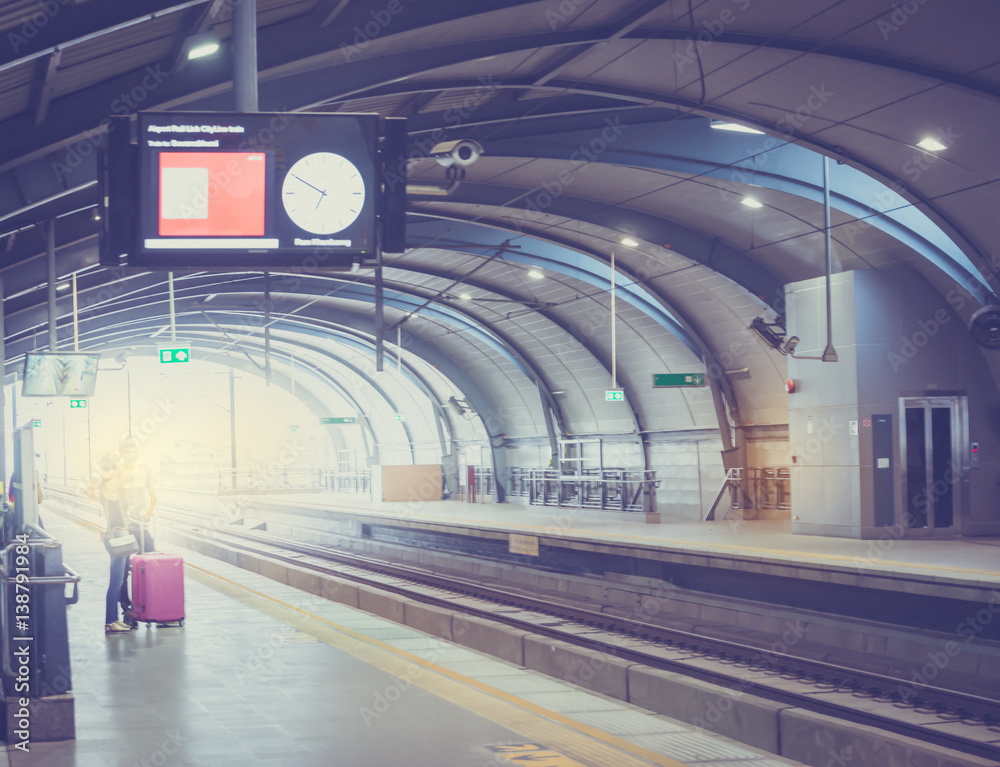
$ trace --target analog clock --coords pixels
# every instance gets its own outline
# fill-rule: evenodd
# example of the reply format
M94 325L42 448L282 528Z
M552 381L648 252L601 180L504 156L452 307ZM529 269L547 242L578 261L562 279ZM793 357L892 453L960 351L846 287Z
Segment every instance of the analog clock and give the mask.
M365 201L366 193L363 177L355 165L343 156L328 152L316 152L303 157L293 164L285 177L282 187L282 203L290 219L299 227L313 234L329 234L341 231L354 222L360 214Z

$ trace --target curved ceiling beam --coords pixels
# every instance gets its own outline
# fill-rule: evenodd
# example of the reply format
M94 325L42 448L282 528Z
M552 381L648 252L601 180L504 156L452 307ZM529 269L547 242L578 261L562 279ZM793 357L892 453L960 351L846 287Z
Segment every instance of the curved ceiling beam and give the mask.
M290 377L281 374L272 378L272 382L301 401L320 419L325 413L325 406L318 396L308 387L300 384L293 393ZM116 338L117 333L110 333L105 341L88 350L94 352L127 348L139 346L129 330L129 335ZM230 365L246 372L260 376L259 370L248 361L232 354L231 356L217 363L223 366ZM217 350L217 345L207 338L197 338L191 335L188 340L189 345L210 350ZM329 386L329 382L324 379L320 370L311 365L302 365L306 370L324 385ZM155 348L139 351L137 355L156 356ZM342 447L344 441L338 440Z
M409 223L407 238L410 247L453 248L474 253L478 248L496 250L496 237L491 233L502 228L509 233L519 231L509 223L505 226L497 223L472 223L459 214L417 210L412 215L429 221ZM504 260L539 266L565 274L597 288L605 289L609 286L610 266L604 259L596 260L592 257L595 252L575 243L560 242L553 238L530 234L530 249L506 251L503 255ZM700 349L677 319L651 296L649 290L637 279L616 273L616 287L621 299L655 320L697 356L701 354ZM430 222L435 219L454 219L455 223L440 231L441 226ZM520 231L522 237L529 237Z
M533 383L544 388L543 396L560 419L564 420L560 407L551 394L552 387L541 369L523 349L503 333L465 310L436 299L432 302L436 308L425 307L418 312L423 316L458 327L489 346L509 360ZM361 301L374 304L375 298L374 288L368 281L360 279L350 280L340 277L329 277L324 280L303 277L298 280L307 285L316 285L315 295L335 293L337 298ZM385 303L407 313L415 312L431 294L413 289L412 294L399 291L385 290ZM263 293L264 280L254 275L232 283L219 283L211 289L220 293ZM148 290L154 286L147 286L145 290L132 290L129 301L133 305L145 305L150 301L163 302L167 297L158 291L156 297L148 296ZM34 313L41 319L42 306L37 306ZM211 312L214 306L207 304L199 308ZM322 287L328 287L332 284L339 286L332 290L321 291ZM12 335L16 332L12 323Z
M339 94L331 101L344 101L362 92L366 96L377 95L385 88L413 88L415 84L405 82L412 74L487 56L537 49L597 44L622 33L618 27L611 26L594 30L569 30L491 40L458 43L425 50L394 54L366 60L366 67L344 67L341 62L327 69L338 72ZM593 96L632 99L639 103L672 103L688 110L697 110L746 121L748 116L728 112L664 94L582 82L550 80L542 86L559 92L582 93ZM109 93L122 92L120 78L112 78L113 85L97 86L66 96L54 103L66 108L61 110L67 117L89 114L91 119L82 118L79 132L94 128L104 116L96 113L106 101L97 93L98 88L111 87ZM0 158L24 158L32 153L32 147L19 145L16 137L19 132L36 147L48 140L36 131L15 125L17 118L0 123L7 139L0 149ZM297 56L306 56L316 32L301 18L264 28L268 35L287 33L289 24L307 36L290 56L282 50L282 54L272 54L276 60L262 66L262 73L270 66L285 67ZM293 78L308 78L327 87L330 79L317 76L317 70L313 68L307 75L302 74L264 78L286 109L289 96L296 91L290 86ZM955 232L981 260L985 253L961 228L908 186L905 190ZM165 97L170 104L188 103L193 97L190 83L171 96L176 84L172 81L157 85L157 98ZM651 39L674 36L681 40L690 37L690 29L680 30L633 30L627 33L628 39ZM841 48L830 46L832 52L880 66L896 66L905 71L913 71L903 62L896 62L888 57L865 57L860 50L847 55ZM843 156L843 148L829 146L812 136L803 136L796 139L834 156ZM745 43L737 33L733 33L732 44L760 44L773 38L748 36ZM891 174L852 157L851 162L868 169L875 176L891 179ZM502 84L508 87L540 87L530 77ZM947 78L948 71L921 72L926 77ZM403 31L411 23L409 18L400 20L394 30ZM784 40L783 46L792 48L805 42ZM121 76L136 79L140 73L134 72ZM501 87L491 80L482 87ZM809 43L811 50L816 48L816 43ZM64 138L67 128L60 128ZM71 125L68 132L75 133Z
M161 325L169 318L161 315L145 317L124 327L101 328L99 345L116 348L123 346L154 349L159 345L147 335L135 335ZM178 326L179 342L189 340L197 346L217 352L226 350L229 344L215 339L215 325L197 314L190 314L183 318L185 322ZM299 362L301 366L347 401L366 423L377 446L378 440L369 416L361 404L335 376L306 358L301 358ZM235 366L261 376L260 368L251 361L231 352L228 358L218 360L218 364ZM325 350L303 344L296 344L278 339L271 342L276 346L291 345L300 348L308 348L329 358L352 372L357 372L351 364ZM360 376L376 390L390 406L394 407L391 401L380 388L359 372ZM255 351L263 355L263 342L255 339L244 339ZM316 417L324 417L326 413L317 401ZM404 426L408 443L413 444L408 429ZM87 340L93 343L95 337L88 333ZM196 329L192 330L190 325L195 325ZM311 400L316 398L310 394Z
M650 300L660 304L663 309L680 318L681 327L696 347L692 350L705 364L709 374L709 380L715 402L720 431L726 444L731 444L730 428L721 397L727 402L737 428L742 427L739 401L734 388L712 345L708 342L696 324L677 309L663 294L651 287L644 288L651 296ZM598 250L555 238L548 232L526 231L537 242L552 242L573 251L585 254L610 268L608 257ZM472 221L461 216L441 214L437 215L423 213L419 215L443 220L461 222L464 228L461 234L466 234L465 228L494 228L491 224ZM640 279L618 261L615 268L625 277L628 284L637 285ZM641 414L633 408L638 433L643 431ZM566 266L544 262L546 268L566 272ZM594 351L595 356L610 374L610 366L598 352ZM509 253L510 260L524 260L524 253ZM654 316L649 303L644 303L646 316ZM450 226L444 237L455 234L454 228ZM574 338L583 342L577 334L571 333ZM503 226L496 225L502 232ZM628 399L627 389L624 396ZM619 277L616 273L616 284Z
M488 396L468 374L435 344L415 333L409 332L406 337L411 343L404 345L404 349L437 370L454 385L481 418L490 441L494 447L502 443L505 436L504 420ZM303 328L310 327L332 336L340 332L369 340L375 337L374 319L366 316L326 306L318 306L306 296L302 296L303 303L287 321L301 322ZM168 322L166 315L155 311L147 302L136 302L126 308L105 308L81 320L81 332L89 338L89 325L93 324L99 333L112 319L123 332L134 334L136 330L135 324L148 316L154 317L159 324L158 329ZM15 357L31 349L31 334L21 339L7 343L8 357ZM37 307L32 307L32 313L41 310ZM373 340L369 348L374 352ZM153 276L141 275L147 279ZM239 292L234 285L233 292Z
M787 141L775 145L775 137L732 133L722 135L711 129L707 119L686 119L673 122L624 142L623 149L611 141L591 162L652 169L721 180L723 185L713 184L725 198L744 195L749 184L803 197L821 205L823 201L822 162L817 153ZM892 236L929 260L960 284L974 283L977 277L983 287L989 287L969 259L933 221L887 186L847 164L836 164L831 167L830 182L833 207ZM580 161L580 147L586 147L592 136L581 130L547 135L544 141L528 136L490 141L487 149L491 156L526 157ZM833 227L832 232L852 236L851 222ZM986 291L980 289L980 301L987 301ZM539 195L533 190L529 195L532 200Z
M1000 97L1000 84L911 59L907 59L881 54L875 51L821 40L785 37L780 35L744 33L724 30L718 34L712 33L712 44L730 45L745 48L767 48L819 55L864 63L954 85L979 94L985 94L995 98ZM636 40L659 40L692 41L691 29L663 29L641 28L625 34L625 39ZM892 12L887 9L883 15L887 15Z
M728 278L783 314L784 290L783 280L745 254L722 241L690 227L659 216L565 194L553 198L544 209L545 213L593 223L610 230L630 235L662 247L666 247ZM539 208L535 191L514 187L463 182L449 198L424 198L428 200L476 204L527 211L528 220ZM421 243L411 233L408 237L414 247ZM517 230L517 220L506 222L506 226ZM426 213L417 207L416 213Z

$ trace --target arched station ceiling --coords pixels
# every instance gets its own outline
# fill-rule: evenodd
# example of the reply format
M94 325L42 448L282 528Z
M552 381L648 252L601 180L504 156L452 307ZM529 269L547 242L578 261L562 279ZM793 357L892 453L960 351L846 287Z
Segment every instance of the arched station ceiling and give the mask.
M992 128L1000 114L1000 51L993 42L1000 6L983 0L962 7L917 2L876 8L863 0L602 0L385 2L364 0L258 0L261 111L371 111L410 118L410 184L445 188L450 180L427 151L442 139L474 138L486 151L449 195L410 194L407 253L386 257L386 322L403 329L403 358L413 385L439 404L457 390L480 413L491 441L550 436L552 427L571 435L695 431L719 428L721 413L739 425L784 423L783 360L746 328L754 317L781 318L784 284L824 273L823 158L829 157L835 270L911 267L943 292L968 291L962 314L996 299L1000 154ZM49 3L16 0L0 7L0 31L10 43L0 57L0 266L6 297L8 359L45 342L45 237L37 223L55 217L59 276L78 275L83 338L104 349L132 346L165 325L165 275L108 270L97 267L95 149L137 109L231 110L231 52L189 63L182 56L185 37L208 28L230 37L229 3L216 0ZM374 288L370 271L334 275L272 274L272 331L278 356L372 348ZM262 275L177 275L179 324L191 342L226 347L225 335L260 323ZM652 392L651 373L713 370L713 391ZM612 360L609 295L614 254L618 360ZM601 401L615 364L628 406ZM730 121L764 131L755 135L713 130L712 120ZM262 333L246 334L250 358L262 355ZM68 333L69 299L60 293L61 339ZM928 134L947 147L936 154L916 146ZM358 376L332 361L336 376ZM752 195L763 207L740 204Z

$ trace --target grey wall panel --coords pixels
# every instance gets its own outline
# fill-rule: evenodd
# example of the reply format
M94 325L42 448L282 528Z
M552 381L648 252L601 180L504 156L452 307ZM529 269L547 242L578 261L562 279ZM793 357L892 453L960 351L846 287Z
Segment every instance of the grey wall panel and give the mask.
M890 489L898 518L901 499L898 416L892 425L893 467L892 488L886 488L881 477L877 483L872 427L865 422L877 414L897 413L901 396L959 395L968 397L969 441L980 441L982 460L979 469L969 469L966 443L958 466L950 467L966 501L960 513L959 531L967 535L1000 534L1000 506L995 487L1000 474L1000 396L985 355L994 354L976 345L958 314L920 274L906 268L838 274L833 279L834 342L841 360L835 364L789 358L789 377L799 380L800 391L790 397L789 428L794 463L792 468L795 529L800 532L819 532L840 529L842 534L872 537L886 536L886 498ZM819 354L824 346L825 297L821 278L787 286L789 333L801 336L797 355ZM851 469L851 493L830 484L844 466ZM858 436L851 435L845 425L858 420ZM824 481L800 475L820 469ZM847 506L832 508L829 501L836 496ZM834 435L817 435L820 424ZM796 453L806 447L805 460Z

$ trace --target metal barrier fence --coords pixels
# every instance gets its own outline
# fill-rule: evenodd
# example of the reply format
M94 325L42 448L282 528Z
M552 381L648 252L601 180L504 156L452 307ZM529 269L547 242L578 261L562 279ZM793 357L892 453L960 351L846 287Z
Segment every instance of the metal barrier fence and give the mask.
M717 507L728 492L729 500L728 508L722 518L726 520L733 509L751 509L759 511L767 509L786 510L791 509L791 496L790 475L788 467L752 467L745 469L737 467L728 470L721 487L711 507L704 517L705 522L716 519Z
M360 494L370 496L372 491L371 478L371 471L367 469L344 472L326 470L324 474L324 489L330 492Z
M659 484L654 471L621 469L587 470L577 474L562 474L553 469L515 467L510 470L510 494L529 498L529 505L544 506L562 506L633 512L656 511L655 491Z
M473 503L485 503L492 500L494 492L494 477L492 468L468 466L469 475L467 479L468 484L465 488L465 501Z
M217 489L222 490L321 490L330 492L364 494L371 494L371 471L367 469L343 472L332 469L315 468L272 470L218 470L217 475Z

